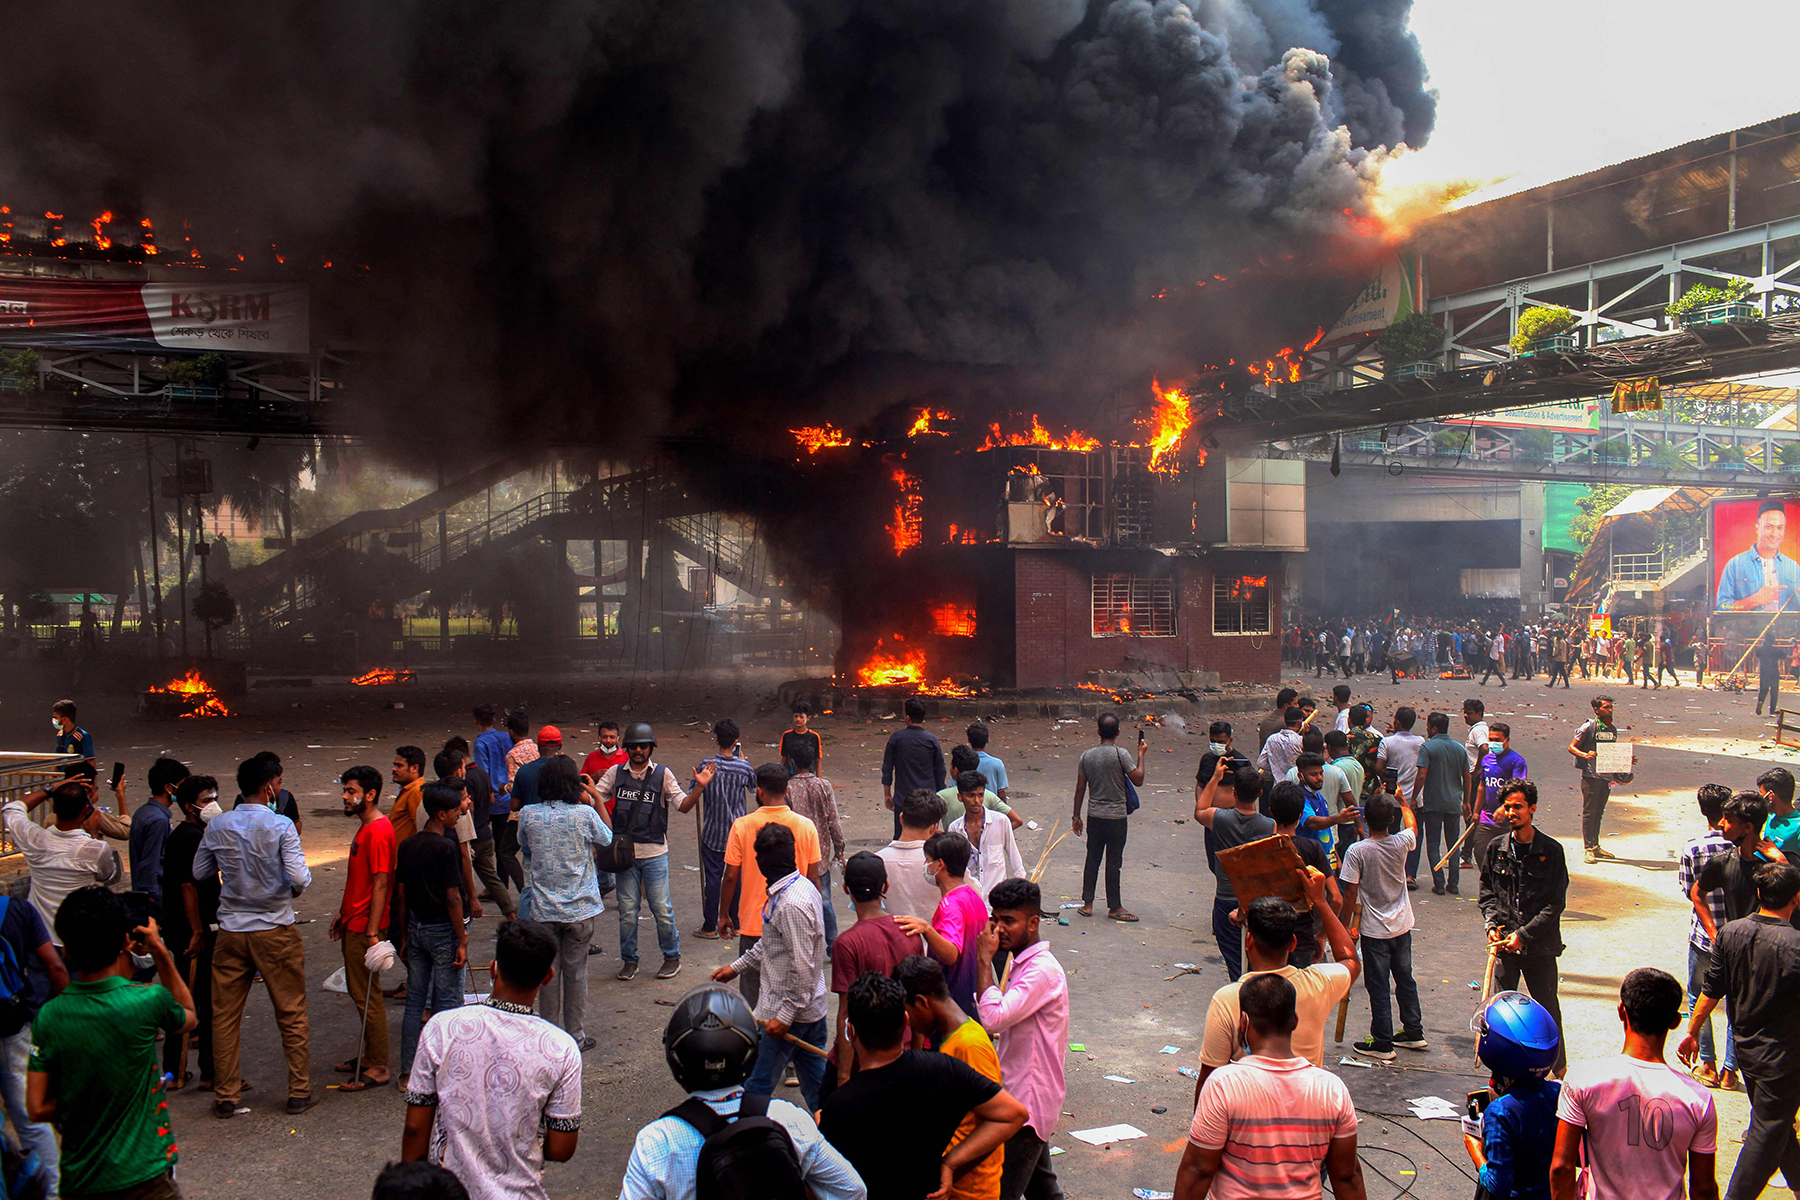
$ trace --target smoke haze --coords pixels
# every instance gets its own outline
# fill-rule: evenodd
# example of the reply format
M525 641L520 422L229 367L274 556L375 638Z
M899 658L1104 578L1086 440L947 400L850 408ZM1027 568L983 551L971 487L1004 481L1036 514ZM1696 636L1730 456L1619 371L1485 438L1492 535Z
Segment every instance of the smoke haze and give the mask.
M770 404L786 405L781 426L825 414L848 425L892 399L975 385L1052 401L1192 368L1207 348L1196 327L1236 328L1260 314L1239 304L1212 315L1149 297L1233 266L1342 238L1391 148L1427 139L1436 108L1402 0L401 0L274 0L226 7L168 0L71 0L12 13L15 54L0 83L0 198L190 221L196 243L247 254L246 271L274 272L270 242L317 273L316 329L379 350L362 415L413 446L441 438L447 412L477 438L559 441L614 436L623 450L644 436L767 421Z

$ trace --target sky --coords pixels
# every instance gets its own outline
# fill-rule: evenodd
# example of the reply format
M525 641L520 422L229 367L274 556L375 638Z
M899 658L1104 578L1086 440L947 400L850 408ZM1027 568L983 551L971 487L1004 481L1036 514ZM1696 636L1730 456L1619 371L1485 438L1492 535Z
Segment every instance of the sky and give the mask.
M1407 174L1423 178L1509 178L1482 190L1476 199L1493 198L1701 137L1800 110L1800 78L1792 68L1792 50L1800 41L1800 3L1795 0L1710 0L1700 3L1659 0L1515 0L1499 5L1470 0L1414 0L1412 24L1440 98L1437 125L1428 145L1409 161Z

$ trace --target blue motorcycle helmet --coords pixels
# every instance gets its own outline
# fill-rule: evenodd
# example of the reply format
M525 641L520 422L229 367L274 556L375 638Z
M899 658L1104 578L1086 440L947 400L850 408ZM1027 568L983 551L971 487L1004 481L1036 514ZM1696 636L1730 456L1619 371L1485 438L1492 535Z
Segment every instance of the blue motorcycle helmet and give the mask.
M1556 1063L1560 1047L1560 1036L1556 1023L1547 1010L1522 992L1508 991L1494 996L1470 1023L1477 1036L1477 1056L1497 1079L1511 1081L1547 1078Z

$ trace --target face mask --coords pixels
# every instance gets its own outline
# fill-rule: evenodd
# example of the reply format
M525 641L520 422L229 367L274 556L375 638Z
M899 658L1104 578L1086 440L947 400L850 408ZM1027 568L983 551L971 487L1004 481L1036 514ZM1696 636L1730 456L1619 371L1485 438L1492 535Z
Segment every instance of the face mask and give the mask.
M51 726L53 730L59 733L63 730L60 721L53 717L52 719Z
M1505 752L1505 748L1503 744L1499 742L1489 742L1489 751L1497 757Z
M153 968L156 960L150 955L141 955L134 952L130 956L134 969L142 971Z
M1209 751L1216 755L1221 755L1225 753L1227 749L1226 744L1217 742L1209 742Z
M926 863L922 872L924 880L932 886L936 886L936 876L930 864Z

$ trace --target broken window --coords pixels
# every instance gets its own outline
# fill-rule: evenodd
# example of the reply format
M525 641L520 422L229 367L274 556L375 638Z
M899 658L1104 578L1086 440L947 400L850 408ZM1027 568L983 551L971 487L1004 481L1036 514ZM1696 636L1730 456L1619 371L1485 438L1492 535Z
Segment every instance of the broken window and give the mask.
M1174 636L1176 631L1174 591L1171 578L1124 574L1097 574L1092 577L1091 594L1091 633L1095 638L1130 635L1164 637Z
M1272 626L1268 575L1215 576L1213 587L1213 633L1218 634L1261 634L1270 632Z

